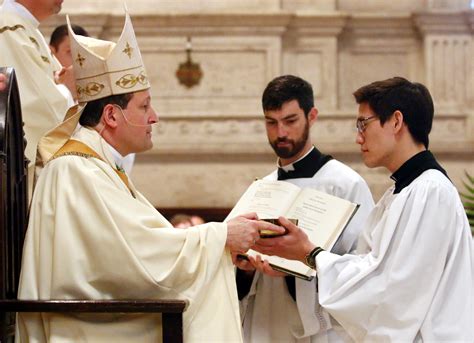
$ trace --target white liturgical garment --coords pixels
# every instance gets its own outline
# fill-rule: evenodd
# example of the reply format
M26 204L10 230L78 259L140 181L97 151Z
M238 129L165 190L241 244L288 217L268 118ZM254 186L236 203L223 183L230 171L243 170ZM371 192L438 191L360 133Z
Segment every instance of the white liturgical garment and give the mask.
M48 162L40 175L34 194L24 248L19 294L19 299L187 299L191 303L184 315L184 337L186 342L241 342L241 330L233 264L225 245L227 233L226 223L209 223L187 229L176 229L130 184L136 198L132 197L130 191L112 167L114 163L113 157L103 140L96 131L81 127L71 139L82 141L101 156L102 160L77 156L62 156ZM136 315L79 315L22 313L18 315L17 335L22 341L37 342L161 342L161 316L152 314Z
M295 278L296 302L291 298L284 278L267 276L257 272L254 277L250 292L241 302L241 311L244 335L244 341L254 343L295 342L304 343L325 341L333 339L339 340L345 333L335 334L333 326L337 326L319 305L316 285L317 280L308 281ZM304 188L313 188L348 200L361 205L358 211L349 224L334 250L340 254L348 252L354 247L363 224L374 205L372 196L366 183L359 174L339 161L332 159L323 165L312 178L300 178L284 180ZM277 172L275 171L264 179L277 180Z
M25 135L27 142L25 154L30 161L28 171L29 192L31 193L33 183L34 167L38 142L45 133L62 122L68 109L74 102L70 93L64 85L56 85L54 78L54 72L61 69L59 62L51 54L49 48L38 28L39 22L21 5L11 0L5 0L0 12L0 65L14 67L18 82Z
M320 253L316 258L319 281L319 303L340 323L353 339L359 342L379 341L470 342L474 342L474 259L471 233L465 212L456 189L440 171L431 169L424 172L397 194L393 194L393 187L388 190L378 203L368 219L367 225L358 244L357 255L338 256L327 252Z

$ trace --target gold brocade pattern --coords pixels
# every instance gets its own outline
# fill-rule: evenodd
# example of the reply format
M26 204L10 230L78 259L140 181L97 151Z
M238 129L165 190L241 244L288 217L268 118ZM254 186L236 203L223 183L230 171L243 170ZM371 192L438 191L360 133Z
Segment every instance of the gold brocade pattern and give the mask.
M95 158L104 161L95 151L85 144L81 142L76 140L70 139L55 153L51 160L64 156L77 156L85 158ZM114 168L114 170L119 177L129 190L132 196L136 199L136 196L130 187L127 175L122 169L120 170Z
M21 29L25 30L25 27L23 25L19 24L12 26L5 26L0 28L0 34L1 34L6 31L16 31L17 29Z
M77 85L76 89L79 97L81 97L84 95L93 96L98 94L106 87L102 84L100 84L96 82L90 82L84 87L79 86L81 85Z
M42 55L41 58L44 62L49 63L50 63L50 61L48 57Z
M80 66L82 68L84 63L86 59L79 53L78 54L76 60L76 61Z
M35 44L38 49L40 48L39 44L35 38L30 36L29 38L32 43Z
M126 43L126 48L123 50L121 51L128 55L128 56L131 60L132 53L134 49L130 46L129 42Z
M127 74L123 76L118 80L116 81L116 85L122 88L127 89L134 87L137 83L139 83L143 85L146 85L148 81L147 77L142 71L138 76L136 76L132 74Z

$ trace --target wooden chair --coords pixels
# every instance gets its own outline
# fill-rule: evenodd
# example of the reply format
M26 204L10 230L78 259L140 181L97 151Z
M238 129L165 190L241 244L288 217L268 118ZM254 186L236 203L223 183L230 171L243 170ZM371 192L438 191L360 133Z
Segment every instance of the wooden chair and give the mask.
M87 299L69 300L53 300L31 301L17 300L18 283L20 272L22 248L27 224L27 161L24 156L25 145L22 124L20 101L14 70L10 68L0 68L0 72L7 76L7 89L0 91L0 183L1 187L0 200L0 342L6 342L13 341L15 329L15 312L54 312L99 313L162 313L163 342L183 342L182 316L187 306L187 302L179 300L91 300Z

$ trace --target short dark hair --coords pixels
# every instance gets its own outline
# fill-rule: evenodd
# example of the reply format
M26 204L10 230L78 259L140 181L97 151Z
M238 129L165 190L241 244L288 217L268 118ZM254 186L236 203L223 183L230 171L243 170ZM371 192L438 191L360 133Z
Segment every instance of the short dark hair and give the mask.
M58 49L60 43L63 41L64 37L68 37L68 28L66 24L59 26L55 28L51 35L49 45L53 46L56 49ZM89 37L89 35L87 31L82 27L78 25L71 25L71 27L73 31L76 35L79 35Z
M125 110L134 93L124 93L126 94L113 95L103 98L91 101L87 103L80 117L79 122L82 126L95 127L100 121L104 107L109 104L114 104L119 106Z
M310 111L314 106L314 96L311 84L299 77L292 75L284 75L274 78L266 87L262 96L262 106L264 111L275 110L281 109L282 105L287 102L293 100L297 100L299 105L303 110L307 118Z
M394 77L381 81L377 81L360 88L353 93L355 99L358 104L367 103L379 118L382 125L398 110L403 114L403 119L415 141L423 144L427 149L429 145L429 136L432 126L434 111L434 107L432 98L428 90L423 84L419 83L411 82L401 77Z

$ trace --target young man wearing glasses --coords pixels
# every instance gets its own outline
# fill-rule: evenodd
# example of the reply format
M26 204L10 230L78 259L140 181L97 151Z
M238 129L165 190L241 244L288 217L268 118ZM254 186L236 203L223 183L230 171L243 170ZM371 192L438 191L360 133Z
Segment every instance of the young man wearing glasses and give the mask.
M284 180L295 184L303 188L313 188L351 201L361 205L357 213L332 251L338 254L349 253L355 246L362 226L374 205L372 196L366 183L360 175L347 166L328 155L321 152L313 145L310 130L317 120L318 112L314 105L314 97L312 87L307 81L292 75L285 75L276 78L268 84L262 95L262 103L268 140L278 158L276 170L265 178L271 180ZM318 305L316 279L310 282L292 277L275 271L265 262L251 259L251 261L236 261L237 266L242 269L237 272L238 287L243 315L244 338L245 342L298 342L310 340L342 339L332 328L331 317Z
M384 167L391 172L395 185L389 188L369 216L358 243L356 254L339 256L316 247L309 242L304 232L283 218L282 222L289 232L286 236L269 240L261 240L255 249L267 254L273 254L303 261L308 254L316 266L319 282L319 301L322 307L332 315L354 341L474 341L474 254L469 224L457 191L442 168L428 148L434 112L432 99L426 87L399 77L375 82L357 90L354 95L359 107L356 142L360 145L363 161L369 167Z

